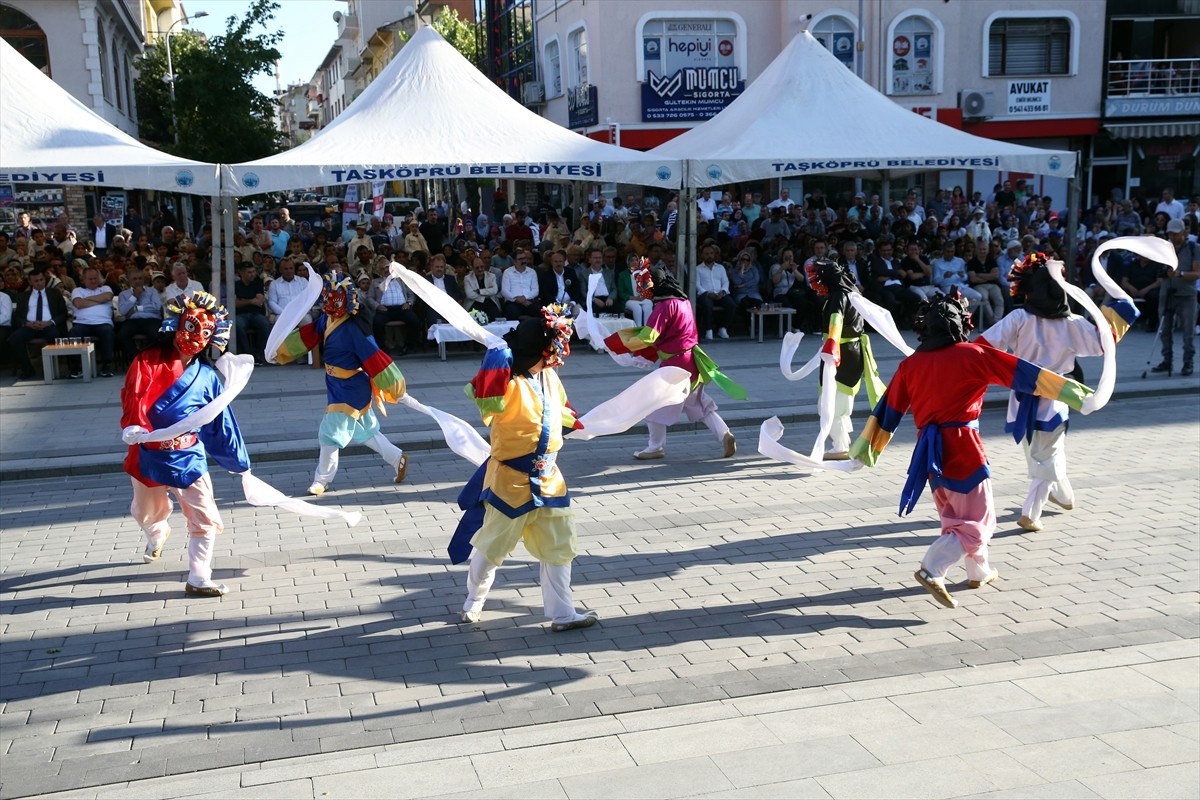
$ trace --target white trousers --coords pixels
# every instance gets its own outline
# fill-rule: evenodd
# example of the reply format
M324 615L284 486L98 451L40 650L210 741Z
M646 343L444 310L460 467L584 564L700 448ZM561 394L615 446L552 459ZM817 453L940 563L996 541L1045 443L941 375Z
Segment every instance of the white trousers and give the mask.
M830 452L847 452L850 448L853 429L851 418L854 397L839 390L835 390L835 399L834 414L831 424L829 435L831 445Z
M653 305L652 301L638 298L627 300L625 306L625 310L631 313L634 325L638 327L645 325L645 321L653 310Z
M668 425L647 420L647 426L649 434L647 449L652 450L664 449ZM720 415L715 410L705 415L701 420L716 437L721 442L729 431L728 426Z
M575 610L571 587L571 564L557 566L541 562L540 567L540 583L545 615L554 623L567 623L585 618ZM471 612L481 612L494 581L498 566L487 560L479 550L472 549L467 578L467 596L462 611Z
M944 534L937 537L928 549L922 559L922 564L926 570L936 577L944 579L950 569L960 561L965 559L965 566L969 580L982 580L991 575L993 570L987 559L986 548L981 550L974 556L968 556L958 537L953 534Z
M331 484L338 470L340 454L339 448L329 445L321 445L319 459L313 481L327 487ZM364 442L365 446L381 455L390 466L397 468L403 454L402 450L390 442L382 432L377 432L372 438Z
M1050 431L1035 431L1030 442L1023 443L1029 476L1033 479L1022 509L1023 515L1034 521L1040 520L1046 501L1051 494L1064 505L1072 505L1074 501L1074 492L1066 473L1065 439L1066 425L1062 425Z

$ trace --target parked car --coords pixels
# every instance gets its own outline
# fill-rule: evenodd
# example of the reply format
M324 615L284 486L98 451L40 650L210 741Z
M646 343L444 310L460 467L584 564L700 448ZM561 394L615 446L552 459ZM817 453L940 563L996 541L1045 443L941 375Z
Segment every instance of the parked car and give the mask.
M420 213L423 209L420 200L410 197L386 197L384 201L383 213L392 215L394 219L402 220L408 216ZM374 208L374 199L360 201L360 214L364 217L371 216Z

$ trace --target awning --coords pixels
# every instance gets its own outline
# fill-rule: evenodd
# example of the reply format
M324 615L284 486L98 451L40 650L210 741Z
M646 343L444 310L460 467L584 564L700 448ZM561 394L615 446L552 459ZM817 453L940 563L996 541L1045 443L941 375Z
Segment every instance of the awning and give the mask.
M1135 139L1169 137L1195 137L1200 136L1200 122L1183 122L1125 123L1114 124L1106 123L1102 125L1112 138L1119 139Z

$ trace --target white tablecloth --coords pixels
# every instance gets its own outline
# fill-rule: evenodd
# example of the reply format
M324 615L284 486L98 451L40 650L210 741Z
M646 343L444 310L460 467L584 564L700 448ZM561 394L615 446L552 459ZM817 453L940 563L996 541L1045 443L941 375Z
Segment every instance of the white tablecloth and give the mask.
M459 331L449 324L441 323L430 326L427 333L427 339L443 344L450 342L470 341L469 337ZM517 325L517 321L512 320L501 322L492 322L483 326L488 332L501 336L514 329Z

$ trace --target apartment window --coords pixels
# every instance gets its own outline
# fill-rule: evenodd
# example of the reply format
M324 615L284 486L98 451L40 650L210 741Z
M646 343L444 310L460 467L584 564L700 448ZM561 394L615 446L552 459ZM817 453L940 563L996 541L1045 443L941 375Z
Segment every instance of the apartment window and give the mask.
M50 74L48 49L46 35L36 22L21 12L7 6L0 5L0 36L35 66L48 75Z
M588 44L586 28L578 28L570 33L568 39L569 52L571 57L570 64L569 84L571 88L581 87L589 85L588 74Z
M739 67L738 24L733 18L713 17L677 18L646 18L640 29L643 69L637 79L646 81L648 72L658 76L670 76L685 68Z
M563 92L562 81L560 51L559 40L553 39L546 44L544 51L544 71L546 91L548 97L560 96Z
M922 95L935 94L940 91L941 62L941 26L936 20L921 13L913 12L899 18L889 28L888 76L888 93L892 95Z
M838 15L829 15L819 20L811 30L814 37L840 61L850 69L854 69L855 61L855 27L848 18Z
M107 48L106 33L102 22L98 21L97 34L97 39L99 62L99 68L104 99L110 102L113 102L113 92L114 88L110 79L108 69L109 58Z
M1064 17L1002 18L993 20L988 29L988 75L995 76L1064 75L1070 74L1071 22Z

